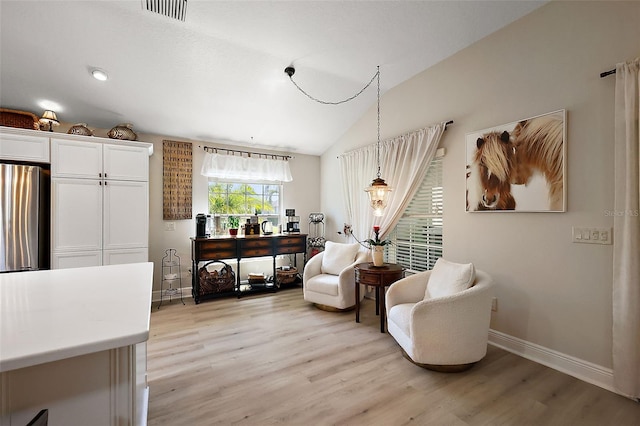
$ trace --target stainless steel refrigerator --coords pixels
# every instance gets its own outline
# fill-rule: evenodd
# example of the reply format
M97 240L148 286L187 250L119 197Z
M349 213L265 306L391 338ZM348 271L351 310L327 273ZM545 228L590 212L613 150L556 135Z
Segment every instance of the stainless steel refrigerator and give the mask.
M0 272L7 272L48 269L49 263L48 255L49 251L48 224L48 171L38 166L0 163Z

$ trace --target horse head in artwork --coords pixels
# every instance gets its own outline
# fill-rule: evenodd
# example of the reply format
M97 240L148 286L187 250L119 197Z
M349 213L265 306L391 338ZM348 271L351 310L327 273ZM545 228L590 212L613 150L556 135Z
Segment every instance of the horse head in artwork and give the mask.
M564 183L563 170L563 119L557 115L539 117L519 122L515 127L512 134L515 154L509 181L513 184L528 184L536 171L541 173L546 179L548 189L549 209L554 210L561 210L563 205L563 187Z
M490 132L477 139L476 144L477 149L474 158L474 164L477 169L482 195L476 210L514 210L516 205L515 199L511 193L511 179L510 175L514 160L515 153L508 131L501 132Z

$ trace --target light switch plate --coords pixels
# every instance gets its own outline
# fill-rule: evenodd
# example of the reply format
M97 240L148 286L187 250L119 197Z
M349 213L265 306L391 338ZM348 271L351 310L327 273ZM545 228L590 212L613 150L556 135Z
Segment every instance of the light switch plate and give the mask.
M603 245L612 245L612 228L603 228L597 227L593 228L581 227L572 227L572 241L575 243L598 244Z

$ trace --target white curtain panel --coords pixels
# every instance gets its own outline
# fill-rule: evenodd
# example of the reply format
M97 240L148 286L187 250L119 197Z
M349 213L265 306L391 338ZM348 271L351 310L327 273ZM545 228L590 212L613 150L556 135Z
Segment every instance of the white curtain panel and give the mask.
M385 213L382 217L374 218L379 221L377 225L381 226L381 236L387 235L395 227L404 211L421 185L431 162L435 155L441 138L446 127L446 121L434 126L418 130L398 137L384 143L386 147L382 150L383 178L388 177L387 183L393 188Z
M370 237L373 224L373 220L372 209L369 207L368 196L364 190L376 176L377 170L377 162L376 145L374 144L340 155L339 158L342 180L344 202L347 224L352 225L352 233L361 241Z
M339 157L342 176L343 191L347 221L352 225L353 233L361 240L372 237L374 224L380 226L380 235L383 239L396 225L406 207L420 186L431 161L435 155L439 142L447 124L443 122L436 125L411 132L380 143L380 154L381 176L392 189L387 206L382 217L374 217L365 190L377 176L377 143L344 154Z
M201 170L201 175L214 178L239 181L249 181L256 182L260 181L289 182L293 180L290 170L288 161L278 159L253 157L238 155L225 155L217 153L206 152Z
M640 398L640 210L640 133L639 129L640 111L640 57L634 61L616 65L615 112L615 175L614 188L615 208L613 248L614 252L613 261L613 369L614 385L617 391L632 398Z

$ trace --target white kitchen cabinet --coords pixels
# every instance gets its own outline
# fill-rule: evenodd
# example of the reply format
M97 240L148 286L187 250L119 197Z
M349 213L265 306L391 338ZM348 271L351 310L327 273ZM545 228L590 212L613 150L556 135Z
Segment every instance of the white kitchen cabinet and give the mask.
M107 265L135 263L148 262L148 248L138 248L134 249L106 250L103 251L102 264Z
M148 181L149 170L148 147L144 146L115 145L53 138L51 142L52 172L52 177L63 177L102 180L115 180Z
M49 136L33 131L28 132L28 134L23 134L20 130L4 128L0 131L0 159L18 161L44 163L50 163L50 153Z
M103 261L103 253L100 249L99 251L77 252L55 252L52 256L51 268L56 269L79 268L84 267L105 265L110 264ZM111 264L122 263L133 263L131 262L115 262Z
M149 211L148 178L149 148L144 143L133 146L60 139L51 139L52 155L52 268L75 267L106 264L146 262L148 258L148 223Z
M136 248L148 246L148 182L120 181L106 180L103 186L103 249L107 250Z
M53 138L51 142L51 171L52 177L60 178L64 177L68 178L89 179L97 180L102 178L103 167L102 166L102 160L103 144L99 143L89 143L81 141L58 139Z
M148 148L133 147L124 145L104 145L103 156L103 168L105 179L117 180L148 181L149 169L149 161Z
M102 181L83 179L53 178L52 183L52 244L54 252L62 252L102 250L103 198L103 188Z

